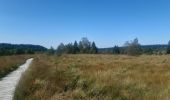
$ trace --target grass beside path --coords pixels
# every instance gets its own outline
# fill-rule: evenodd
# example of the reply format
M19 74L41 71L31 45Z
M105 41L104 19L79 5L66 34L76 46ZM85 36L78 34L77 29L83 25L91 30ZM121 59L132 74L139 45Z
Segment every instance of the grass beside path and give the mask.
M0 56L0 79L4 77L11 72L17 69L21 64L25 63L25 61L31 56L25 55L16 55L14 56Z

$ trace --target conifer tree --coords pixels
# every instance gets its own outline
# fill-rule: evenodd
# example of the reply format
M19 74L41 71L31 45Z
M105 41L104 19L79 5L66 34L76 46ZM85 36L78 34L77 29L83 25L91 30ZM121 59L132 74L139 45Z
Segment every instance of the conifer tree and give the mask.
M97 54L98 52L98 48L96 46L95 42L92 42L91 51L92 54Z
M170 54L170 42L169 40L167 50L167 54Z
M65 53L69 54L73 54L74 50L74 48L72 44L73 43L68 43L70 44L65 45Z
M82 41L80 41L78 46L80 54L81 53L83 53L83 48Z
M118 46L114 46L113 50L113 54L120 54L120 50Z
M75 41L74 44L73 49L73 53L76 54L80 52L77 41Z

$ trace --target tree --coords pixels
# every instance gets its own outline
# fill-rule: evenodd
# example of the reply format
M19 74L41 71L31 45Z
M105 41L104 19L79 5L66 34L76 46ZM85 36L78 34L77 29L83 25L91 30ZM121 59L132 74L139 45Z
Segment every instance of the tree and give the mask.
M82 41L80 41L78 46L80 54L81 53L83 53L83 46Z
M126 51L127 54L130 55L134 56L142 54L141 53L141 47L139 43L138 44L138 40L136 37L133 41L129 42L127 42L125 43Z
M83 53L90 53L90 49L91 45L90 41L85 37L83 37L81 41L83 49Z
M48 54L51 55L55 54L55 51L53 47L52 47L48 50Z
M170 54L170 42L169 40L167 50L167 54Z
M95 42L92 42L91 51L92 54L97 54L98 52L98 48L96 46Z
M74 48L72 44L73 43L68 43L70 44L65 45L65 53L69 54L73 54Z
M91 45L91 42L86 38L82 38L80 42L79 40L79 45L76 40L74 43L73 45L73 43L69 43L65 45L62 43L58 46L56 54L57 53L59 55L64 54L62 53L70 54L85 53L83 54L87 53L85 54L93 53L94 54L98 53L98 47L97 49L96 45L94 41Z
M56 52L58 56L59 54L59 56L62 55L65 51L65 46L62 42L57 48Z
M77 41L75 41L74 44L73 49L73 53L76 54L80 52Z
M114 46L113 50L113 54L120 54L120 50L118 46Z

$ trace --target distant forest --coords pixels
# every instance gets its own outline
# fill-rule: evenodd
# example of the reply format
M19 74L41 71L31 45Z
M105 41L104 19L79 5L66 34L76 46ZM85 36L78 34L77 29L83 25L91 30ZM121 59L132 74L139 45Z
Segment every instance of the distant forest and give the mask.
M141 47L143 54L166 54L167 53L167 49L168 45L162 44L156 44L154 45L141 45ZM116 45L115 47L105 48L99 48L99 53L107 53L111 54L112 53L116 53L115 50ZM126 48L124 47L119 47L117 46L120 52L117 53L124 53L124 52Z
M170 41L168 44L148 45L142 45L139 43L137 38L131 41L127 41L124 45L125 46L120 47L116 45L112 47L108 48L98 48L93 40L93 42L90 41L85 37L78 42L76 40L74 43L70 43L66 44L61 43L56 50L52 47L49 50L49 54L55 54L59 55L64 54L120 54L135 55L145 54L149 55L156 54L154 55L170 54Z
M39 45L23 44L14 44L0 43L0 56L7 55L11 55L26 54L33 54L39 52L43 52L47 51L47 48L44 47Z
M98 48L95 43L94 41L89 41L88 38L83 37L80 41L76 41L73 43L64 44L62 43L55 49L52 47L49 49L39 45L23 44L14 44L0 43L0 56L9 55L29 54L40 53L54 54L58 55L67 54L121 54L134 55L138 55L145 54L150 55L154 54L155 55L170 54L170 42L167 44L149 45L140 45L137 38L131 41L127 41L124 45L125 46L120 47L116 45L112 47L108 48Z

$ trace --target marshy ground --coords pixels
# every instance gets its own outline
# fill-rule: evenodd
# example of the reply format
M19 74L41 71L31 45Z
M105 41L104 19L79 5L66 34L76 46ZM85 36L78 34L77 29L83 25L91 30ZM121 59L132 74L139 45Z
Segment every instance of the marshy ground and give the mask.
M14 100L169 100L170 98L170 55L163 55L159 56L153 55L143 55L136 57L129 56L123 55L88 55L81 54L77 55L63 55L59 57L57 56L38 55L34 60L33 63L27 71L23 76L15 92Z

